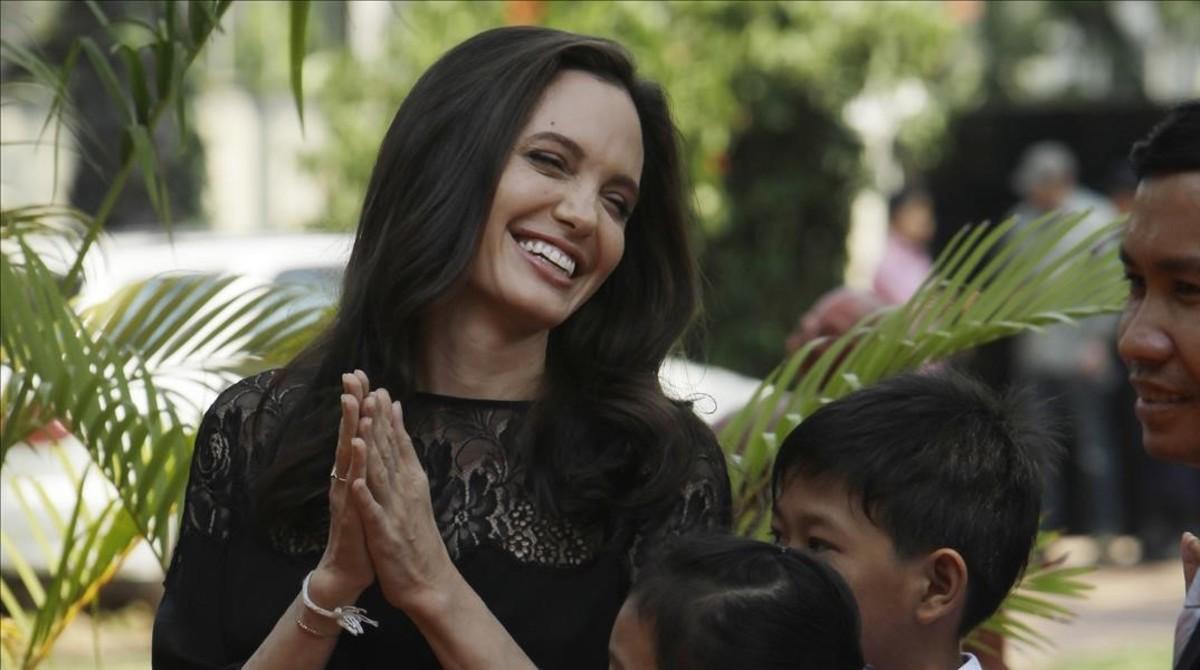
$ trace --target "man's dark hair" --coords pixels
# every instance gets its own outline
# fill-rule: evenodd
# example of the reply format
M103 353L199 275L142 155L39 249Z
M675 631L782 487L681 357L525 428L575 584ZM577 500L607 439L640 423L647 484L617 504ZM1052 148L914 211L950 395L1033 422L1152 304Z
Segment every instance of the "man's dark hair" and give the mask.
M772 487L776 500L792 478L826 479L843 484L871 521L891 538L898 556L905 559L946 547L956 550L966 563L968 574L966 605L958 633L964 635L995 612L1024 569L1038 531L1044 466L1058 456L1059 447L1052 434L1021 410L1022 399L1010 394L1001 397L982 384L957 373L898 375L821 407L791 432L782 444L774 466Z
M630 592L638 617L653 626L658 669L662 670L714 670L819 668L823 670L861 670L864 664L859 639L859 621L854 596L841 577L826 563L806 552L730 535L694 535L678 539L652 560Z
M1167 176L1183 172L1200 171L1200 99L1182 103L1171 110L1163 121L1154 126L1146 137L1134 144L1130 157L1133 169L1139 181L1149 178Z

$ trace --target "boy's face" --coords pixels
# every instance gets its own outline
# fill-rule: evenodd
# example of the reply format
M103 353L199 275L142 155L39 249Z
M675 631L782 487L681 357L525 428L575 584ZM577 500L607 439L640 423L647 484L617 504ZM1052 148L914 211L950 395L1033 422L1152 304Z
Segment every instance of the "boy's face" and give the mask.
M609 645L609 670L655 670L656 664L654 633L653 626L639 615L634 597L627 598L616 619L611 633Z
M857 497L851 497L843 484L823 479L813 479L793 474L785 478L773 511L772 531L780 544L797 549L808 549L829 562L844 578L853 592L860 610L863 652L866 662L876 668L886 669L891 661L904 657L904 650L929 640L917 639L915 611L923 590L920 558L906 560L898 557L890 537L866 517Z

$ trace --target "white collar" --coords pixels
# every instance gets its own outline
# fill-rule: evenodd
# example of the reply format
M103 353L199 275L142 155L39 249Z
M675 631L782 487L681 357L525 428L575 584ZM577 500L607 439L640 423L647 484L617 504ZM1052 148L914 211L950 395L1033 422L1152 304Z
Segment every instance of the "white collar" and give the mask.
M960 670L982 670L982 666L976 657L972 654L964 652L961 657L963 662L960 666Z

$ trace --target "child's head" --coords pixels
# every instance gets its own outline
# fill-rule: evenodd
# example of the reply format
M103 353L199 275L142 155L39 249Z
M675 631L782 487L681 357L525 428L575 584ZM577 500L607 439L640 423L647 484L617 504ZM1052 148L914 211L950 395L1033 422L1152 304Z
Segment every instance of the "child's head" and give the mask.
M1000 398L978 383L955 374L896 376L822 407L805 420L783 441L773 471L774 514L773 531L783 545L810 549L836 567L854 591L862 617L865 660L877 668L909 665L918 658L957 668L957 641L996 610L1023 570L1036 537L1039 519L1043 463L1058 450L1053 438L1024 418L1015 398Z
M618 670L730 670L745 668L820 668L824 670L861 670L864 664L858 641L859 622L852 594L837 573L807 553L734 536L692 536L679 540L646 569L627 599L614 625L610 642L610 667Z

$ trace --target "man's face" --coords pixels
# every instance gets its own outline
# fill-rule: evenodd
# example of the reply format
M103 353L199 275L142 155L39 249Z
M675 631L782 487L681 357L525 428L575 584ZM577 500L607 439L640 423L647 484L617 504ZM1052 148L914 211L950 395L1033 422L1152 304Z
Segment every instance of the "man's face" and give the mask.
M1118 329L1118 350L1130 371L1130 380L1137 392L1136 413L1142 426L1144 447L1153 457L1200 467L1200 172L1189 172L1142 180L1122 242L1121 255L1130 284L1129 296Z
M922 592L922 572L920 559L905 559L898 556L891 538L866 516L856 496L852 498L844 485L824 478L815 479L793 474L785 478L773 512L772 532L778 543L791 548L810 550L826 561L840 573L852 590L860 611L864 659L875 668L887 669L912 645L927 642L915 634L916 608Z

